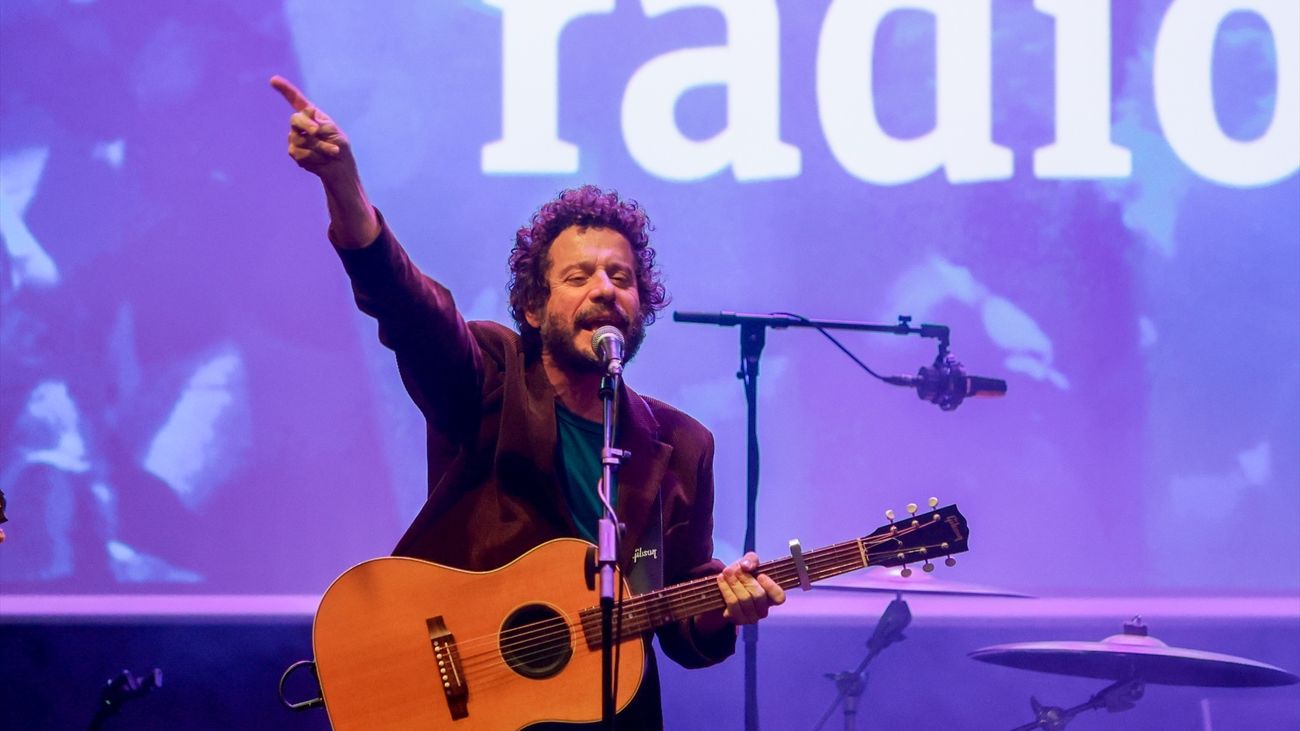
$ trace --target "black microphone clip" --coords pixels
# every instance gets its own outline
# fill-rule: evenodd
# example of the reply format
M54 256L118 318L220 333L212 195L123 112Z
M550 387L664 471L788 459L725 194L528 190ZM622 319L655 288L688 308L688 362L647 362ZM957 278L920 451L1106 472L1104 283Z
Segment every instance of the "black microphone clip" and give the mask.
M999 397L1005 395L1008 386L1004 380L969 376L952 354L941 351L931 367L921 367L916 376L890 376L882 379L889 384L916 388L918 397L935 404L945 411L953 411L968 397Z

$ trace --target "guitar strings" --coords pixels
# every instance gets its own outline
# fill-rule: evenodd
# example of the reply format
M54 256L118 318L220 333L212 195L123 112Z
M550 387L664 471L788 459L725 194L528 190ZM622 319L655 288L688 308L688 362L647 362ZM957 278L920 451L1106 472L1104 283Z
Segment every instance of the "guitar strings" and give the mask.
M481 662L475 663L472 671L467 663L463 671L477 690L488 689L518 678L518 674L500 657L496 657L486 664ZM824 561L819 561L824 565L820 565L816 571L818 579L843 573L842 567L856 565L860 566L860 562L841 563L839 568ZM549 653L550 648L541 648L517 657L522 660L536 659ZM634 641L640 637L634 634L624 637L622 641ZM702 608L714 605L714 600L710 599ZM575 629L570 623L569 629Z
M670 617L694 608L696 598L690 595L704 588L703 597L709 601L700 608L708 609L720 595L716 590L715 577L704 577L633 599L630 607L626 602L621 605L625 617L640 610L648 611L647 606L654 601L669 605ZM845 570L861 567L860 554L867 545L874 547L929 525L905 526L892 533L863 539L848 541L821 549L809 556L810 564L817 564L820 571L826 571L828 563L838 563L844 558L850 558ZM516 645L534 640L539 632L554 631L555 619L533 622L534 631L527 631L528 625L523 625L508 634ZM759 567L759 571L767 574L779 582L792 580L788 570L793 567L790 559L779 559ZM486 641L499 645L501 636L506 632L468 639L457 644L468 648ZM557 631L567 634L573 625L569 622ZM917 552L919 548L904 548L903 552ZM842 555L847 552L854 555L846 557ZM466 655L476 654L467 651Z
M669 605L670 616L683 613L690 607L681 605L683 599L692 599L691 594L700 592L711 601L721 597L716 590L715 576L692 580L661 591L633 598L630 603L622 603L624 615L635 615L638 611L646 613L644 618L633 617L634 622L643 621L650 622L648 614L650 604L655 603ZM847 564L842 564L842 570L834 573L816 576L818 580L830 575L862 567L858 542L854 540L821 549L809 556L809 565L825 570L827 563L841 563L847 559ZM767 574L779 583L789 583L791 587L795 585L792 561L788 559L778 559L759 567L759 571ZM471 638L457 644L467 648L486 642L498 645L502 635L508 633L500 633ZM864 539L862 544L875 546L914 531L917 527L906 527L896 534ZM509 633L511 640L528 641L534 633L524 632L530 625L522 625ZM547 631L554 623L553 619L532 623L539 631ZM904 551L915 552L928 547L915 547Z
M699 578L677 585L670 590L633 598L622 603L625 624L630 619L633 623L649 621L649 612L651 604L668 604L675 614L683 608L682 600L691 598L695 594L721 598L716 583L716 576ZM473 648L485 642L490 642L495 647L502 635L508 635L510 640L518 642L530 640L536 636L536 632L529 632L529 625L522 625L508 632L472 638L456 643L466 648ZM539 631L546 631L555 623L554 619L538 621L531 624ZM578 613L580 617L586 612L591 611L594 607Z
M721 598L715 575L691 580L667 589L633 598L622 603L625 624L631 615L643 614L645 617L631 616L633 622L649 621L649 604L668 604L672 615L684 614L695 605L694 601L699 598L707 599L710 603ZM810 573L817 572L816 580L861 567L860 553L855 546L845 545L836 550L832 547L818 551L819 556L809 561ZM489 641L494 646L512 647L501 642L500 638L506 636L517 645L521 641L529 641L536 638L538 632L546 632L555 625L557 619L553 618L523 625L506 632L484 635L456 642L460 648L472 648ZM778 582L790 582L794 576L785 569L793 567L781 566L782 560L775 560L770 567L760 567L759 571L768 575ZM837 568L830 573L824 573L832 564Z
M581 629L581 624L556 618L534 624L535 630L522 632L515 630L497 636L506 638L497 642L497 637L484 637L479 640L493 639L495 645L486 654L476 648L461 653L467 669L473 664L481 667L481 663L471 663L486 656L493 662L499 661L495 650L499 647L503 655L511 652L519 660L533 659L554 652L556 648L545 646L547 642L558 644L561 639L566 640L563 645L568 646L567 640L571 633ZM718 605L722 597L716 583L716 577L703 577L680 586L670 601L672 614L683 618ZM862 567L856 550L852 556L832 556L823 554L824 558L819 558L812 569L818 579L839 574L854 567ZM650 624L646 601L623 603L623 620L628 636L640 636ZM537 645L532 652L523 654L516 652L521 645ZM777 581L784 572L778 570L767 574Z
M476 689L488 689L519 677L502 657L490 657L486 664L481 662L475 663L472 672L467 662L464 668L467 678ZM843 573L855 566L861 567L860 557L847 561L841 559L838 563L834 561L835 557L827 556L826 559L819 559L817 569L809 568L810 579L815 574L818 580ZM536 659L549 653L552 648L542 648L516 657L520 659L528 658ZM715 598L710 597L708 601L697 606L704 609L715 604ZM633 641L639 638L639 634L626 636L620 641ZM572 636L568 631L578 629L566 621L567 629L562 633ZM905 549L905 552L919 552L919 549Z
M646 610L651 603L678 604L683 597L704 589L709 597L714 597L716 575L694 579L659 591L635 597L623 604L626 613L633 613L639 610ZM859 558L861 552L855 540L820 549L809 557L809 565L840 561L842 554L850 554L842 558L851 559L849 569L862 567ZM774 577L779 574L784 581L790 582L794 575L786 576L786 568L792 568L790 559L778 559L759 567L758 571ZM491 634L458 641L458 646L469 647L486 641L497 644L500 634ZM886 536L870 540L864 539L864 545L874 546L891 539ZM516 637L525 636L517 630L530 626L521 624L511 636ZM551 624L551 620L543 620L532 624L537 625ZM679 607L669 606L675 610Z
M462 653L464 672L489 670L495 666L502 666L509 675L515 672L504 658L506 649L513 653L512 659L521 664L560 652L572 651L572 637L582 628L568 619L557 617L546 621L531 623L535 627L532 631L503 633L474 639L482 641L507 636L507 641L497 643L503 653L475 651ZM704 577L675 587L676 591L668 592L673 615L692 616L697 613L717 606L717 601L721 596L713 577ZM823 549L817 559L809 562L809 577L821 580L862 566L860 556L856 550L850 555L841 555L847 552ZM640 636L644 630L636 630L641 618L633 616L628 623L628 614L634 615L644 602L636 602L634 597L631 608L627 603L622 604L624 625L629 623L632 629L620 641L629 641ZM793 580L789 566L773 565L766 573L779 583ZM899 553L923 553L926 547L904 548ZM532 646L528 651L514 652L521 646ZM476 680L485 681L489 676L485 674Z
M511 651L514 661L525 663L532 659L555 653L559 646L571 648L571 637L580 630L585 636L587 628L568 619L555 618L515 628L512 632L473 638L464 643L463 662L467 671L470 666L481 668L485 659L489 664L505 663L504 654ZM678 586L673 590L657 597L648 597L669 605L670 616L688 617L718 606L720 595L716 585L716 577L704 577ZM821 550L818 558L810 562L810 575L817 580L862 567L859 552ZM648 601L623 603L621 620L628 626L628 634L635 637L654 627L648 615ZM779 583L796 584L791 566L775 562L761 570ZM903 549L902 553L920 553L925 547ZM490 640L494 646L480 650L476 646ZM528 651L519 652L519 646L532 646Z
M462 662L467 681L472 681L475 688L492 687L498 680L519 677L502 656L490 656L487 663L481 662L484 656L480 653L474 657L480 662ZM816 569L809 565L810 573L818 580L843 573L852 566L861 567L860 557L855 553L850 561L843 561L849 556L825 556L816 560ZM681 607L686 610L705 609L715 605L720 594L714 582L708 596L695 598ZM540 647L528 652L515 655L515 659L524 662L538 659L554 652L556 648ZM565 638L572 637L569 631L579 629L570 622L564 622L567 628L560 630L559 635ZM619 641L635 641L641 637L640 632L628 634ZM572 647L566 641L563 648L568 651Z
M716 576L696 579L654 593L641 596L620 604L625 619L641 610L645 613L644 619L632 616L633 630L636 635L651 628L636 629L637 622L652 623L649 618L649 605L654 602L668 605L669 617L682 615L689 616L696 610L708 610L721 596L716 587ZM493 633L456 642L465 658L481 656L478 646L489 642L493 648L512 648L547 638L548 633L555 638L570 634L574 626L569 620L562 620L557 628L557 617L520 626L504 633ZM815 557L809 556L809 573L818 572L817 580L862 567L861 552L856 539L815 551ZM759 572L766 573L779 583L794 581L792 560L778 559L759 567ZM862 540L863 546L877 546L928 525L902 527L895 533ZM900 553L924 553L928 547L900 548ZM511 644L501 641L505 635ZM701 597L693 597L694 593L701 593ZM824 573L828 568L832 569L831 573ZM697 603L704 598L705 604Z

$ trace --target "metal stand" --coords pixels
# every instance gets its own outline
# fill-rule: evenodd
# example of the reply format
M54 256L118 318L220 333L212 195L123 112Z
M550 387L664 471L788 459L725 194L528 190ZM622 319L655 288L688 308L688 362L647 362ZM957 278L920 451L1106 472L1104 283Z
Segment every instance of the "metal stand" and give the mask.
M756 507L758 496L759 474L759 445L757 431L757 382L760 356L765 343L766 326L750 322L741 324L741 364L736 376L743 381L747 405L747 490L746 531L744 541L744 553L756 551ZM742 626L741 636L744 652L745 668L744 728L748 731L758 731L757 682L757 659L758 627L756 623Z
M938 339L945 348L950 334L947 326L924 324L919 327L910 327L910 317L900 316L897 325L883 325L851 321L811 320L786 314L767 315L729 312L707 313L678 311L673 314L674 321L725 326L741 326L741 364L737 377L743 381L747 400L748 446L747 473L747 516L744 552L754 551L756 546L756 511L759 475L759 453L757 431L757 382L760 356L765 343L765 329L795 327L862 331L902 335L916 335ZM757 654L758 630L756 625L747 625L742 628L745 662L744 730L758 731L757 688Z
M1144 694L1144 683L1136 679L1116 681L1094 695L1086 702L1067 709L1041 705L1036 698L1031 697L1031 706L1037 718L1031 723L1016 727L1011 731L1030 731L1041 728L1050 731L1059 731L1065 728L1069 721L1083 711L1105 708L1112 713L1132 709Z
M617 469L628 453L613 446L617 427L617 396L621 379L621 363L615 368L612 363L608 373L602 378L599 392L603 403L602 479L598 487L599 496L604 509L598 527L597 567L599 572L599 581L602 635L601 640L602 668L602 727L610 731L615 728L616 692L614 685L613 651L614 647L613 627L614 595L616 584L618 524L611 499L613 494Z
M854 731L856 726L858 699L865 690L867 677L866 673L844 672L835 673L826 673L824 677L834 680L840 697L843 701L844 731ZM823 719L821 723L828 719L829 713Z
M142 676L136 676L127 669L107 681L102 691L97 710L88 727L90 731L98 731L103 728L107 719L117 714L124 703L131 699L145 695L162 686L163 675L161 669L156 668Z
M839 694L814 727L812 731L820 731L839 706L844 705L844 731L854 731L856 724L858 700L865 689L866 669L872 660L889 645L906 639L902 632L911 621L910 609L899 593L883 612L872 636L867 643L868 653L853 672L826 673L825 677L835 681Z

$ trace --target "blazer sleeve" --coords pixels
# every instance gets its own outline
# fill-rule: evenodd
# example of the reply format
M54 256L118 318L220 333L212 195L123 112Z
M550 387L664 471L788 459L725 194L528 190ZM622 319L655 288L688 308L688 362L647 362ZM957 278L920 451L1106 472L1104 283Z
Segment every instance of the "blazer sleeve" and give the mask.
M407 255L381 215L381 232L373 243L360 249L335 248L350 279L355 300L360 310L378 321L379 341L394 352L405 387L432 427L450 437L470 422L478 407L482 380L482 352L457 308L449 290L420 271Z
M682 524L671 526L665 535L665 550L672 558L672 565L685 568L674 570L665 580L670 584L715 575L722 571L724 564L713 557L713 510L714 496L713 473L714 442L711 433L701 427L704 448L695 473L695 487L689 520ZM692 618L661 627L657 633L661 648L670 659L686 668L700 668L716 664L734 654L737 638L737 627L728 625L711 635L700 634Z

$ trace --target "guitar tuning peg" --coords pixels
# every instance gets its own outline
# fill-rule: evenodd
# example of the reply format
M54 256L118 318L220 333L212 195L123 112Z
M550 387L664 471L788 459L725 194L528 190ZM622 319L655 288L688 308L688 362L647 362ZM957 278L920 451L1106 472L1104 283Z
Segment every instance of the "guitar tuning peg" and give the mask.
M927 559L923 565L923 571L926 573L933 573L935 566Z
M939 503L938 497L930 497L928 500L928 506L932 509L937 507Z
M904 578L909 578L913 573L911 569L905 565L900 574Z
M909 503L907 506L907 512L911 515L915 515L918 509L918 505L915 503Z
M946 566L951 568L956 565L956 560L949 555L944 560ZM940 543L940 550L945 553L950 550L950 545L947 541Z
M886 517L891 523L895 520L895 512L891 509L889 509L884 512Z

